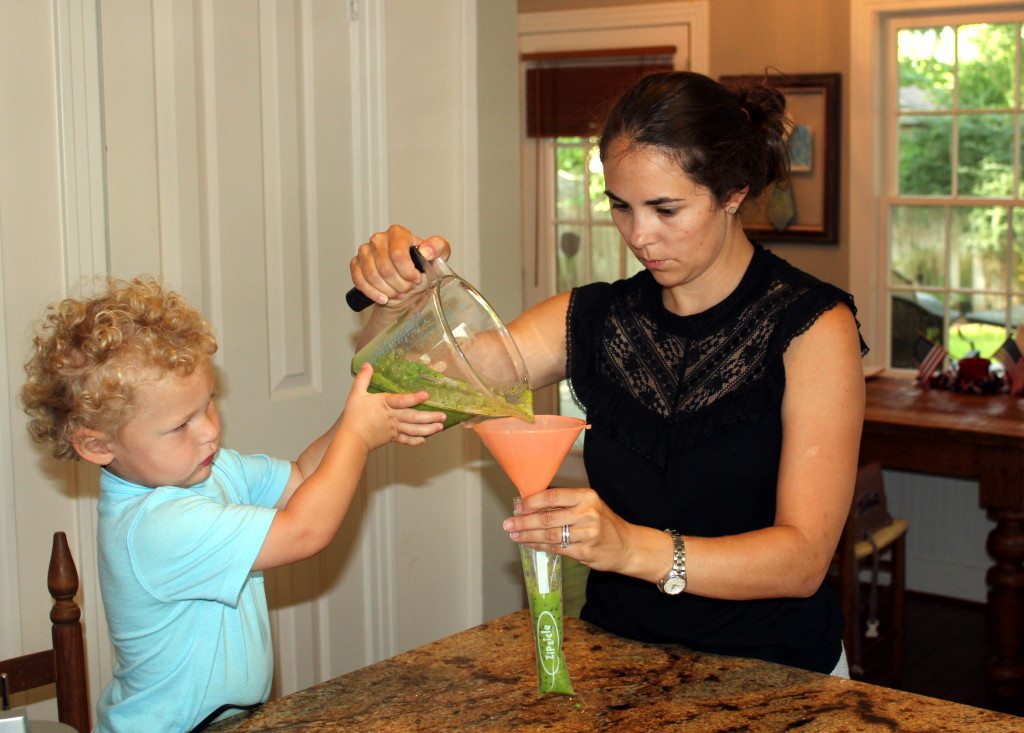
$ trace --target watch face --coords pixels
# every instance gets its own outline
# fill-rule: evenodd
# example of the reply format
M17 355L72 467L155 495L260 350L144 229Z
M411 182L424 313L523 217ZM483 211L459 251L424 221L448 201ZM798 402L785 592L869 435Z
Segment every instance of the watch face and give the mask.
M665 593L671 595L675 595L680 593L685 589L686 583L684 578L677 576L673 576L665 581L662 588Z

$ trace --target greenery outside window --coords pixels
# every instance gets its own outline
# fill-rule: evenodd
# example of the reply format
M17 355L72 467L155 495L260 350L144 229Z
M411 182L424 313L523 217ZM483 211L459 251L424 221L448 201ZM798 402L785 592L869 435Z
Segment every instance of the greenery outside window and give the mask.
M914 368L913 347L920 334L946 347L954 360L974 350L990 358L1006 338L1024 323L1024 187L1022 180L1022 88L1024 13L1002 13L999 17L943 18L906 17L891 20L887 37L889 68L888 130L889 160L884 211L888 251L887 293L889 309L890 367Z

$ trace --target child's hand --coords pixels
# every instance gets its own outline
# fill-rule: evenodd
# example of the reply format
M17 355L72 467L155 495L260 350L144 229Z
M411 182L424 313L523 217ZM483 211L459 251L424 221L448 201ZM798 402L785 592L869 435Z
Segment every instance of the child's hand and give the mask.
M373 372L371 364L364 363L357 374L342 415L340 429L357 434L365 440L371 451L392 441L408 445L418 445L423 443L426 437L441 431L446 416L443 412L412 409L429 397L426 391L410 394L368 393L368 389Z

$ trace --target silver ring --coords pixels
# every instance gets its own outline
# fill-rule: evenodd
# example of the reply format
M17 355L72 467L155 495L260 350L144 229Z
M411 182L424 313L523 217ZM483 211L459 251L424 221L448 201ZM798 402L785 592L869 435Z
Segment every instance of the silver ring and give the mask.
M570 539L570 529L569 525L563 525L561 529L561 539L560 548L567 548L571 544Z

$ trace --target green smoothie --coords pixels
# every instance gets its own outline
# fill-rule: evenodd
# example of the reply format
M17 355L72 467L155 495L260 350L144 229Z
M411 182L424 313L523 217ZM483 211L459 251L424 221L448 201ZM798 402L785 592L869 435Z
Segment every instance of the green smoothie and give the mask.
M449 377L421 362L409 360L393 354L389 354L372 360L374 372L371 382L371 391L394 393L410 393L423 390L428 392L430 398L417 409L443 411L448 416L443 426L447 428L478 415L497 417L514 415L533 421L532 389L518 388L496 393L507 405L497 405L465 381ZM351 366L354 374L362 364L356 358Z
M563 610L561 584L561 557L521 546L521 556L527 588L534 637L538 677L538 693L541 697L549 693L574 694L562 648L563 628Z

